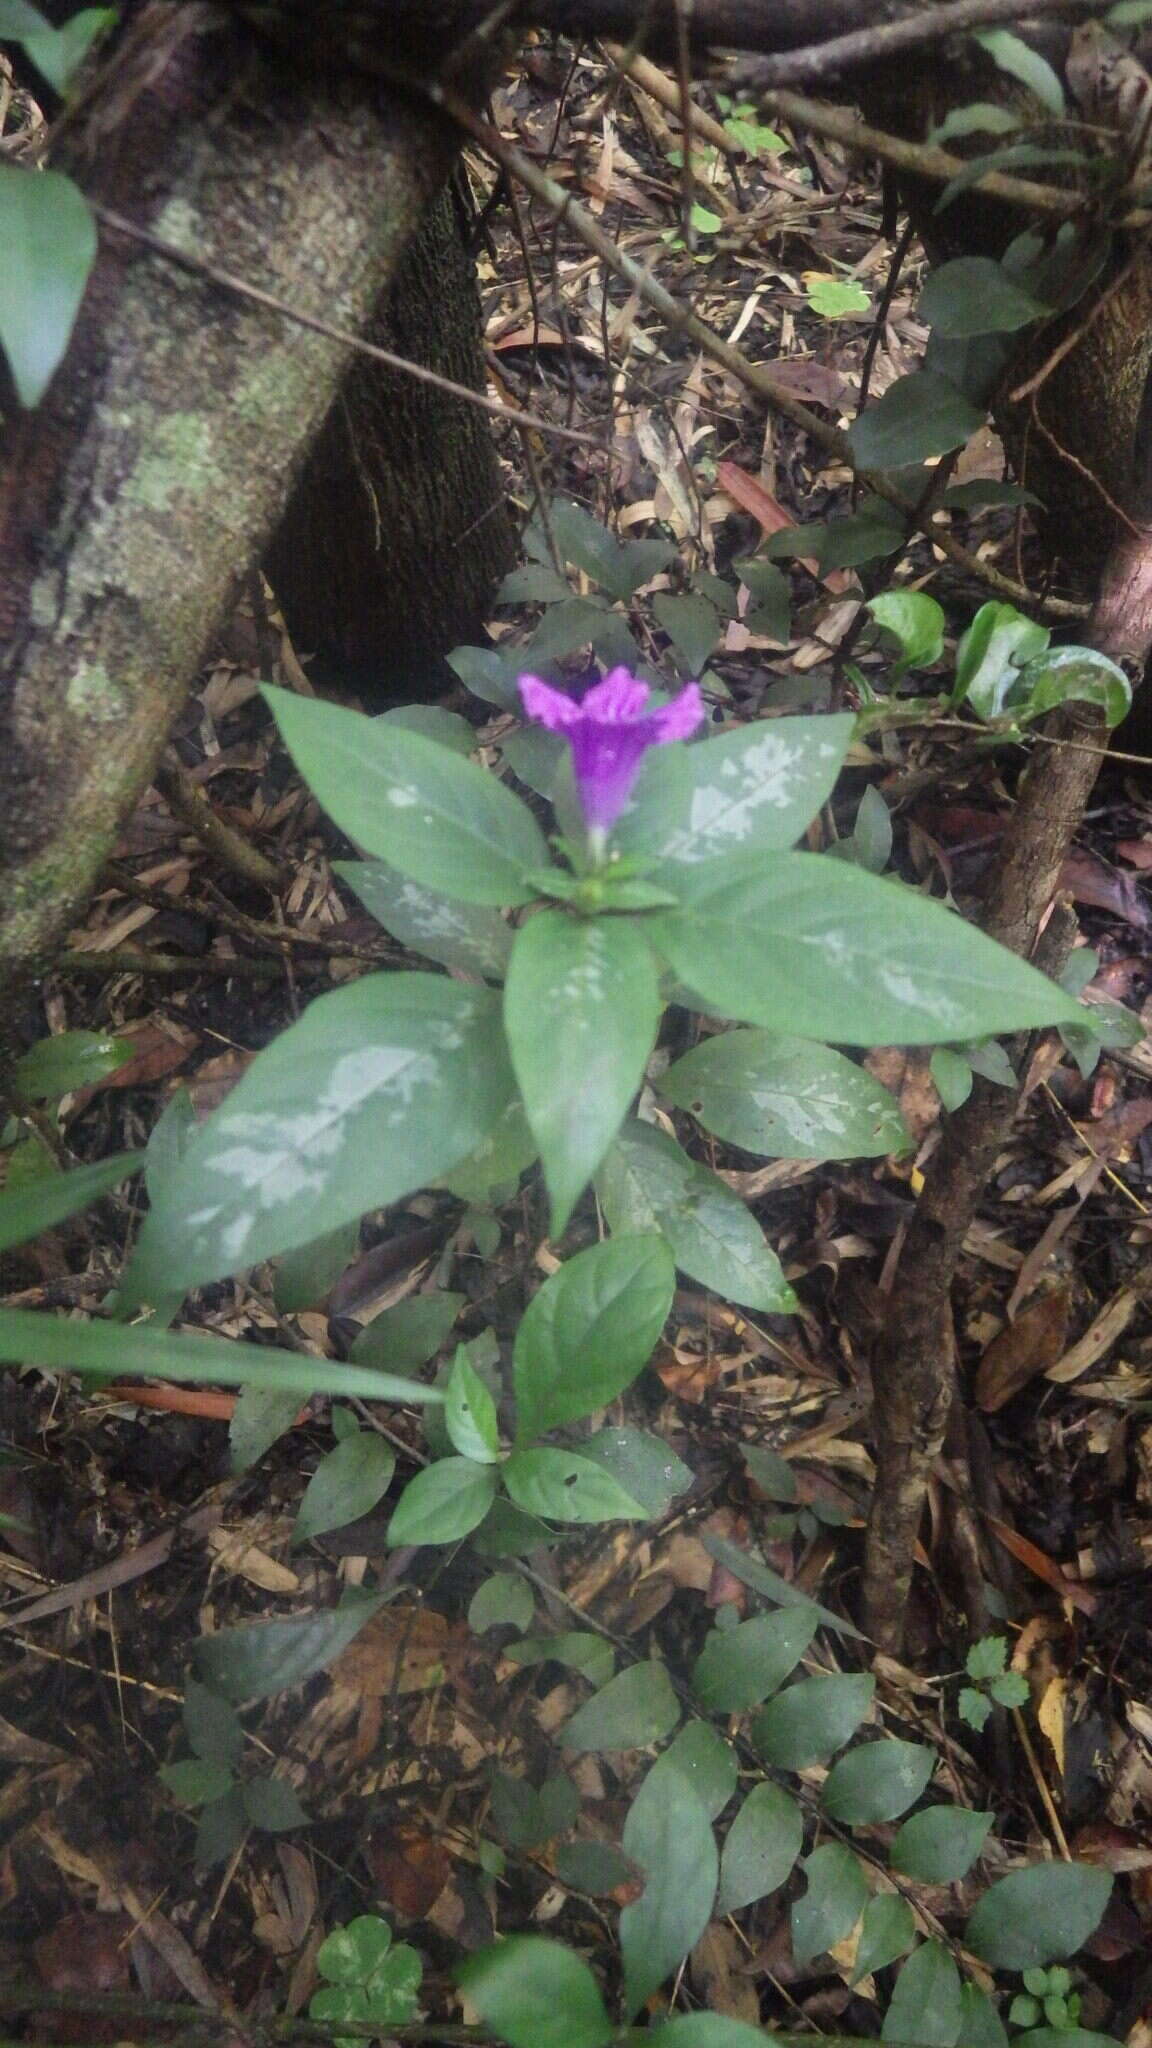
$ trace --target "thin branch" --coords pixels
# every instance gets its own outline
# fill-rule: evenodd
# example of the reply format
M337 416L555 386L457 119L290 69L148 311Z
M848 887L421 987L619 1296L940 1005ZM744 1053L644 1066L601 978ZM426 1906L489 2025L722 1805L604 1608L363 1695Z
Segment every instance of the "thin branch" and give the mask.
M800 49L751 59L737 67L737 82L762 90L810 81L821 82L854 69L884 61L913 48L923 48L952 35L1001 22L1017 24L1025 11L1030 18L1070 15L1082 20L1107 13L1113 0L1051 0L1051 4L1023 6L1022 0L946 0L946 4L930 8L920 6L904 18L862 27Z

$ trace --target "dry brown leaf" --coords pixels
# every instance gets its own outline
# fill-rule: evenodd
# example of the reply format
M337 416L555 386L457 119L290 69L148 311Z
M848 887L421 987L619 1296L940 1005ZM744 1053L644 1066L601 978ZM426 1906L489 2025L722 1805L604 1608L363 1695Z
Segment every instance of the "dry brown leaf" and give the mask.
M394 1826L373 1828L368 1840L365 1856L383 1903L394 1911L412 1920L426 1918L448 1881L453 1863L442 1838L420 1822L402 1821Z
M1051 1368L1064 1352L1072 1297L1070 1286L1064 1284L1044 1293L999 1334L985 1350L975 1377L975 1399L985 1413L997 1413L1027 1382Z

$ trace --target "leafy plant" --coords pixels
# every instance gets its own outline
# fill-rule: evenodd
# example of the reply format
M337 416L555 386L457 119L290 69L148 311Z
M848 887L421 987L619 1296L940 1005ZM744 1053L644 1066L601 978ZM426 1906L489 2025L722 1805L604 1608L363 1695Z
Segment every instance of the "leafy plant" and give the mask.
M1021 1674L1008 1669L1008 1643L1003 1637L989 1636L972 1645L967 1653L965 1669L972 1684L961 1689L957 1704L960 1717L971 1727L979 1731L985 1726L995 1705L1013 1708L1023 1706L1029 1695L1027 1680Z
M407 1944L394 1944L389 1924L375 1915L361 1915L329 1934L316 1953L316 1969L327 1982L313 1994L309 2007L310 2017L337 2027L340 2022L377 2023L382 2034L415 2018L423 1969L419 1953ZM338 2048L352 2048L363 2037L334 2034Z

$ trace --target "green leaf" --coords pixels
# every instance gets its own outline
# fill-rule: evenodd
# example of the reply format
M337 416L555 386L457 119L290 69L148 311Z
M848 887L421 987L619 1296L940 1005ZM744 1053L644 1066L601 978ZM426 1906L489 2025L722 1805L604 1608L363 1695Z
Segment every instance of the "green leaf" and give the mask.
M1117 2048L1116 2038L1076 2027L1053 2027L1049 2026L1028 2031L1015 2036L1013 2048Z
M246 1385L241 1387L229 1426L230 1470L239 1475L254 1466L270 1447L293 1426L302 1404L299 1391Z
M113 1379L129 1374L153 1375L180 1383L236 1385L295 1392L306 1397L320 1391L369 1399L439 1404L443 1397L437 1390L382 1373L212 1336L173 1334L146 1326L62 1320L45 1313L0 1308L0 1359Z
M956 701L966 698L978 715L989 720L996 717L1021 698L1021 669L1042 655L1047 647L1050 632L1005 603L991 601L981 606L957 646L954 695Z
M413 1374L443 1347L466 1299L462 1293L439 1290L432 1293L413 1295L385 1310L361 1331L352 1344L350 1356L355 1365L382 1366L400 1375Z
M868 313L871 302L867 290L857 279L828 277L818 277L808 286L806 295L811 311L825 318L838 318Z
M285 1779L266 1775L251 1779L241 1787L241 1795L247 1820L253 1826L269 1832L279 1833L309 1824L309 1818L293 1785Z
M369 1513L385 1495L395 1470L396 1454L384 1438L369 1430L356 1430L324 1455L309 1480L294 1523L292 1541L299 1546L314 1537L346 1525Z
M1012 1671L992 1680L989 1686L990 1695L999 1705L1015 1708L1021 1707L1029 1699L1030 1691L1028 1681L1022 1673Z
M927 139L930 143L939 145L958 137L965 137L973 133L1001 134L1017 131L1023 124L1020 110L1002 107L990 102L978 102L951 109L942 121L932 128Z
M96 227L87 201L72 180L61 173L0 163L0 242L5 254L0 270L0 342L5 350L19 403L26 408L38 404L64 355L97 252Z
M645 2048L764 2048L766 2033L760 2029L720 2014L702 2011L677 2015L648 2032L645 2038Z
M611 1644L602 1637L588 1631L568 1631L552 1636L525 1637L507 1646L503 1654L511 1662L526 1668L549 1662L555 1662L578 1673L596 1687L605 1686L614 1674L615 1659Z
M338 1607L301 1617L243 1625L199 1637L194 1658L204 1684L227 1699L238 1702L270 1696L300 1684L329 1665L384 1604L385 1595L347 1592Z
M1109 726L1119 725L1131 707L1132 689L1124 670L1114 661L1091 648L1064 646L1048 650L1020 670L1019 687L1031 713L1037 715L1070 700L1099 704L1103 707Z
M882 2026L883 2041L913 2041L927 2048L954 2048L959 2037L963 2018L962 1991L958 1969L948 1949L938 1941L926 1941L916 1948L902 1967Z
M552 800L558 777L571 751L562 735L533 726L526 726L508 734L501 741L503 758L517 779L548 801ZM545 871L558 874L557 870Z
M525 1511L548 1519L580 1524L625 1519L644 1519L646 1512L602 1466L575 1452L558 1448L538 1447L514 1452L502 1467L503 1482L512 1501Z
M816 1038L860 1045L933 1043L1065 1021L1075 1008L1061 989L938 903L847 864L804 853L764 855L753 873L717 878L680 911L653 914L647 921L650 935L681 980L705 1003L734 1019Z
M750 594L752 601L745 614L744 622L749 631L786 645L791 637L791 586L788 578L774 563L762 557L737 560L732 567Z
M645 2000L679 1965L708 1925L716 1895L718 1862L715 1839L708 1816L687 1781L677 1774L646 1780L628 1812L622 1838L623 1851L645 1873L645 1888L641 1897L625 1906L619 1918L619 1940L624 1969L624 2003L627 2016L633 2019Z
M800 1854L804 1836L804 1816L795 1801L779 1786L762 1782L748 1793L728 1832L721 1857L717 1914L729 1914L770 1894L787 1880Z
M945 378L929 370L917 370L898 379L854 421L848 436L856 462L864 470L879 470L917 464L960 447L984 424L985 413Z
M21 1188L0 1193L0 1252L32 1239L89 1206L142 1167L144 1153L124 1151L87 1166L47 1174Z
M499 1468L492 1464L479 1464L464 1456L444 1458L414 1476L401 1495L389 1526L390 1546L434 1544L453 1542L469 1534L484 1520L496 1492Z
M468 1608L468 1622L474 1633L481 1634L496 1626L513 1626L522 1630L529 1625L534 1614L535 1596L530 1583L515 1573L496 1573L481 1584L473 1595Z
M912 590L892 590L869 600L865 606L877 624L893 635L900 647L899 671L910 667L929 666L939 660L943 650L946 616L940 604L926 593Z
M333 868L355 892L366 909L403 946L430 959L490 981L503 981L514 933L496 909L487 905L463 901L424 886L388 863L379 861L335 862Z
M738 1713L759 1704L782 1684L812 1642L820 1622L815 1607L790 1607L770 1615L759 1615L728 1629L714 1628L696 1662L692 1683L701 1706L711 1713Z
M655 1039L661 1011L657 969L641 928L627 918L573 918L563 911L548 909L529 919L517 935L506 982L504 1016L509 1050L528 1122L538 1145L552 1205L551 1232L557 1237L566 1225L575 1202L602 1161L641 1082Z
M762 1031L738 1029L709 1037L669 1068L658 1083L660 1093L673 1104L692 1113L708 1131L750 1152L769 1156L824 1159L878 1156L907 1148L907 1130L894 1097L861 1068L824 1045Z
M794 1903L790 1913L795 1960L801 1969L850 1933L868 1901L868 1885L858 1858L850 1849L833 1842L818 1847L803 1863L808 1887L805 1895Z
M693 1473L668 1447L663 1440L647 1432L631 1427L616 1428L608 1427L586 1440L581 1447L586 1458L601 1466L642 1508L649 1519L657 1520L667 1513L675 1500L688 1491L693 1482Z
M941 1805L931 1807L914 1815L900 1827L890 1850L891 1866L909 1877L926 1883L949 1884L963 1878L979 1855L994 1818L992 1813Z
M962 2022L960 2038L967 2048L1008 2048L1008 2035L996 2008L987 1992L970 1981L962 1985ZM1042 2048L1055 2048L1055 2044L1048 2042Z
M16 1091L26 1102L58 1100L66 1094L99 1082L122 1066L133 1056L133 1046L130 1040L79 1029L65 1032L39 1040L16 1063L14 1077Z
M559 498L552 501L548 515L554 536L565 561L582 570L614 599L627 602L636 590L667 566L677 552L673 543L657 540L622 543L579 505Z
M647 1747L673 1732L682 1716L679 1703L663 1664L648 1660L624 1669L575 1712L561 1734L563 1747L578 1751L609 1751Z
M975 32L974 39L992 59L999 69L1023 83L1033 94L1046 111L1058 117L1065 112L1064 90L1056 73L1048 61L1019 37L1004 29L990 29Z
M359 1219L353 1219L336 1229L291 1250L279 1261L274 1283L274 1301L281 1315L292 1315L324 1300L349 1263L359 1245Z
M955 338L1003 332L1013 332L1045 316L1052 310L1021 289L1002 264L987 256L970 255L946 262L930 274L921 293L918 315L941 334Z
M733 1302L770 1313L791 1313L796 1307L795 1295L783 1276L777 1256L766 1243L762 1229L740 1198L716 1175L693 1161L666 1133L635 1120L626 1124L612 1147L596 1185L612 1232L661 1232L677 1265L694 1279Z
M195 1867L200 1872L230 1857L243 1841L247 1825L241 1789L237 1784L225 1794L204 1807L200 1814L195 1847Z
M459 754L467 756L477 750L478 741L476 731L461 715L434 704L412 703L395 707L379 715L381 723L420 733Z
M1020 1970L1074 1957L1101 1922L1111 1892L1113 1879L1108 1871L1084 1863L1063 1862L1035 1864L998 1880L982 1896L969 1919L964 1939L966 1946L993 1968Z
M478 1146L441 1178L441 1184L468 1204L484 1206L493 1200L502 1202L515 1190L522 1173L537 1157L536 1146L518 1099L513 1099Z
M750 1477L763 1494L771 1501L792 1504L798 1500L798 1488L795 1470L787 1460L764 1445L745 1444L740 1446L740 1454Z
M458 1346L447 1384L444 1420L449 1438L455 1450L465 1457L481 1463L495 1463L500 1457L499 1431L495 1399L473 1365L464 1346Z
M794 717L758 723L687 746L654 748L644 763L631 803L614 831L614 843L622 853L642 855L652 865L651 877L683 897L701 879L716 872L712 865L736 855L747 857L791 847L831 792L852 735L854 720L850 713L810 718Z
M519 1435L530 1438L585 1416L616 1398L641 1373L658 1341L671 1306L675 1283L674 1263L665 1241L656 1235L620 1235L575 1255L545 1281L520 1321L515 1340L513 1368Z
M778 1693L759 1713L751 1727L752 1741L770 1763L782 1769L798 1770L832 1756L849 1740L870 1710L875 1690L875 1679L869 1674L838 1673L804 1679Z
M519 649L514 650L514 663L510 664L508 657L494 649L463 645L447 653L446 660L464 686L475 696L504 710L519 714L521 710L515 672L520 668Z
M571 1827L579 1810L579 1793L570 1779L560 1773L548 1780L537 1790L525 1779L498 1771L492 1774L491 1814L493 1825L511 1848L534 1850Z
M211 1803L226 1796L233 1785L233 1773L227 1765L204 1759L183 1759L171 1765L162 1766L158 1775L167 1790L184 1806L196 1807Z
M321 1945L316 1956L316 1966L320 1974L331 1983L366 1986L384 1965L392 1947L392 1936L390 1926L377 1916L363 1915L332 1932Z
M660 591L652 598L652 609L658 623L669 638L685 673L696 676L703 672L719 638L720 620L716 607L706 598L698 594L683 595Z
M154 1288L193 1287L279 1253L403 1196L447 1170L478 1144L506 1108L514 1089L495 994L429 974L370 975L321 997L255 1060L234 1090L198 1133L147 1217L124 1291L134 1305Z
M606 1896L631 1880L633 1874L630 1865L617 1848L606 1842L585 1838L557 1845L553 1853L555 1875L564 1885L592 1896Z
M650 1769L646 1782L658 1785L666 1778L676 1774L691 1788L710 1821L716 1818L730 1799L738 1784L738 1764L735 1750L710 1723L695 1718L685 1724Z
M972 1088L973 1071L968 1061L951 1049L939 1047L932 1052L929 1065L931 1077L946 1111L953 1112L967 1100Z
M503 1495L496 1495L484 1520L472 1537L472 1548L480 1559L520 1558L560 1540L560 1534L538 1518L524 1513Z
M473 1956L458 1974L460 1986L486 2026L513 2048L606 2048L615 2031L607 2015L596 1981L587 1965L563 1944L537 1935L511 1936Z
M238 1761L244 1746L244 1731L232 1705L217 1693L190 1676L186 1682L182 1714L184 1728L190 1744L198 1757L231 1769Z
M871 1898L864 1910L852 1974L852 1983L856 1984L864 1977L885 1967L909 1951L916 1941L915 1919L910 1904L901 1894L894 1893L878 1893Z
M907 1810L924 1791L937 1762L934 1748L887 1737L860 1745L838 1760L832 1767L822 1789L821 1800L826 1812L835 1820L847 1825L863 1825L892 1820Z
M531 900L522 875L547 863L547 845L529 809L477 762L459 757L426 735L266 684L263 689L298 768L334 822L373 857L384 860L432 890L479 904L514 905Z
M92 7L83 9L73 15L57 29L44 23L38 32L25 31L21 37L27 56L57 93L65 95L96 37L117 18L115 8Z

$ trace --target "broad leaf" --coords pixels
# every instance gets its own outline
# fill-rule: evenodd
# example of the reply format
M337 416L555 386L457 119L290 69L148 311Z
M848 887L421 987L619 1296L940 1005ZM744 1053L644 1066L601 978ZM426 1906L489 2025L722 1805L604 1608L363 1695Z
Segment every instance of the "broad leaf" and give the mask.
M416 1373L444 1344L467 1297L460 1293L438 1290L433 1293L411 1296L385 1310L363 1329L353 1342L350 1354L353 1363L387 1368L398 1374Z
M52 1171L20 1188L0 1193L0 1252L22 1244L86 1208L143 1166L143 1152L121 1152L92 1164L60 1172Z
M259 1388L248 1384L240 1389L229 1425L230 1468L233 1474L243 1473L255 1465L270 1447L293 1426L301 1406L301 1395L294 1390Z
M205 1683L214 1691L235 1702L270 1696L299 1684L328 1666L385 1603L386 1595L358 1592L345 1595L338 1607L303 1617L249 1624L201 1636L195 1647L195 1664Z
M675 1277L673 1259L662 1237L650 1235L620 1235L575 1255L549 1277L532 1300L519 1325L514 1346L514 1381L519 1436L530 1438L594 1412L624 1391L648 1362L672 1305Z
M485 769L422 734L266 684L264 690L295 763L334 822L373 857L386 861L429 889L473 903L508 906L528 901L533 893L521 879L526 872L548 863L547 845L529 809Z
M370 914L407 949L443 964L492 981L502 981L513 942L513 930L494 908L442 894L404 875L399 869L379 861L336 862L333 869L352 887Z
M359 1245L359 1219L352 1219L335 1230L294 1248L282 1257L278 1264L274 1282L274 1301L281 1315L291 1315L323 1302L352 1259Z
M522 1630L531 1623L535 1606L535 1595L529 1582L515 1573L500 1572L485 1580L473 1595L468 1608L468 1622L474 1633L481 1634L496 1626L512 1626Z
M310 1479L299 1508L293 1530L293 1542L299 1545L318 1535L343 1526L370 1512L385 1495L396 1466L396 1454L384 1438L369 1430L356 1430L324 1455Z
M930 370L917 370L898 379L856 419L848 434L856 462L864 470L880 470L918 464L962 446L984 423L984 412L948 381Z
M739 1713L758 1704L781 1685L811 1644L820 1622L815 1607L796 1607L758 1616L729 1628L714 1628L694 1666L693 1687L702 1706L712 1713Z
M179 1383L235 1385L293 1392L303 1398L320 1392L377 1400L440 1404L444 1396L437 1390L368 1369L207 1335L175 1334L144 1325L63 1320L42 1312L0 1309L0 1359L113 1379L130 1374L153 1375Z
M766 1782L751 1788L727 1834L721 1858L717 1912L723 1916L768 1895L787 1880L800 1854L804 1836L804 1817L797 1803L781 1787Z
M17 1093L27 1101L57 1100L68 1093L97 1083L116 1071L132 1057L133 1047L131 1040L85 1030L71 1030L39 1040L16 1062L14 1080Z
M966 2048L1008 2048L1008 2034L997 2009L987 1991L969 1981L962 1985L962 2024L960 2038ZM1103 2048L1103 2043L1096 2039L1078 2042L1062 2032L1060 2044L1050 2037L1042 2041L1033 2040L1033 2048ZM1017 2044L1030 2037L1016 2035Z
M587 1631L566 1631L554 1636L527 1637L506 1647L503 1654L511 1662L526 1668L549 1662L555 1662L578 1673L594 1686L604 1687L614 1675L615 1659L611 1644L602 1637Z
M20 405L31 408L40 401L67 348L97 249L96 227L87 200L70 178L56 171L0 163L0 245L5 253L0 269L0 337Z
M993 1968L1021 1970L1074 1957L1100 1923L1113 1886L1110 1872L1084 1863L1060 1862L1034 1864L1000 1879L984 1893L970 1917L964 1938L966 1946Z
M793 1948L797 1964L801 1969L850 1933L868 1900L868 1886L861 1864L853 1851L838 1843L827 1843L816 1849L803 1865L807 1881L807 1892L791 1908Z
M973 255L956 258L933 271L926 282L919 301L919 316L940 333L957 338L999 332L1013 332L1047 315L1051 310L1019 287L1001 264L986 256Z
M939 659L943 649L946 615L937 601L923 592L901 589L883 593L868 602L866 608L877 623L896 638L900 646L899 673L909 667L930 665Z
M821 1624L840 1634L862 1641L868 1640L855 1626L831 1610L811 1601L807 1595L757 1558L721 1537L706 1533L702 1540L707 1551L738 1579L775 1605L808 1608L814 1606Z
M957 1966L947 1948L941 1942L929 1941L916 1948L901 1968L883 2025L881 2038L887 2042L913 2041L927 2048L954 2048L960 2036L963 2017L962 1988Z
M676 1264L691 1277L731 1301L770 1313L791 1313L796 1299L762 1230L743 1202L718 1176L695 1162L667 1134L639 1121L629 1121L616 1139L596 1184L610 1227L615 1232L660 1232L667 1241Z
M683 896L695 887L696 871L737 854L743 857L791 847L832 790L851 737L854 721L850 713L814 718L794 717L755 724L687 746L655 748L645 761L632 801L613 833L614 843L624 853L638 854L653 862L652 877Z
M504 1016L508 1045L528 1121L538 1145L552 1204L552 1235L564 1229L576 1201L601 1162L641 1082L655 1039L661 1009L656 966L640 926L624 918L575 918L551 908L531 917L517 935L506 982Z
M445 1171L480 1142L505 1109L514 1092L495 995L435 975L371 975L321 997L261 1055L192 1142L146 1218L125 1291L135 1305L155 1288L189 1288L276 1254L404 1195Z
M448 1543L466 1536L482 1522L495 1496L499 1470L494 1464L478 1463L466 1457L457 1456L441 1459L416 1475L408 1484L398 1502L389 1526L390 1546Z
M553 499L549 511L549 520L555 540L565 560L582 570L614 599L625 601L669 563L675 553L674 543L657 540L621 543L603 524L570 500Z
M625 1906L620 1916L619 1937L624 1969L624 2003L628 2016L633 2018L647 1998L673 1972L699 1939L711 1917L717 1887L718 1865L716 1843L708 1816L688 1783L678 1774L643 1784L625 1819L622 1848L646 1876L642 1897Z
M457 1978L469 2002L489 2029L513 2048L605 2048L615 2034L591 1969L566 1946L536 1934L509 1937L471 1957Z
M510 1497L522 1510L548 1519L576 1523L593 1523L622 1519L645 1519L646 1510L598 1463L573 1451L548 1447L538 1447L514 1452L502 1467L503 1482Z
M907 1810L924 1791L937 1762L934 1748L887 1737L860 1745L839 1759L831 1768L820 1795L825 1809L833 1819L847 1825L867 1825L894 1819Z
M742 1029L711 1036L672 1065L658 1082L660 1093L675 1105L694 1114L705 1129L747 1151L768 1156L831 1159L882 1155L905 1148L909 1138L898 1106L892 1096L864 1070L831 1049L808 1040L782 1037L765 1031Z
M1064 92L1058 76L1047 60L1019 37L1006 30L994 28L975 32L974 38L1002 71L1022 82L1035 96L1045 111L1059 118L1065 110Z
M1069 700L1099 704L1104 709L1108 726L1115 726L1123 720L1131 706L1133 688L1120 665L1091 648L1066 646L1049 650L1026 666L1020 673L1020 688L1031 711L1039 714Z
M1050 631L1019 613L1012 605L992 600L981 607L957 645L954 693L955 700L967 699L978 715L989 720L998 716L1011 704L1022 700L1024 694L1021 682L1021 669L1045 653Z
M473 1365L464 1346L457 1349L446 1387L444 1419L447 1434L455 1450L463 1456L484 1463L495 1463L500 1455L499 1434L496 1405L492 1394Z
M677 2015L649 2032L646 2039L646 2048L764 2048L766 2033L748 2024L717 2013L699 2011Z
M771 1765L796 1771L834 1755L852 1736L869 1711L875 1692L875 1679L869 1674L836 1673L804 1679L778 1693L758 1714L751 1730L754 1743Z
M186 1680L182 1717L188 1740L198 1757L230 1768L239 1762L245 1743L244 1731L232 1705L193 1677Z
M764 855L755 872L716 880L679 911L656 913L647 920L650 935L678 976L704 1002L729 1017L780 1031L856 1045L933 1043L1061 1022L1075 1014L1071 999L1053 983L936 902L839 861L804 853Z
M670 1734L681 1718L681 1709L664 1666L653 1660L627 1667L577 1710L562 1732L561 1739L564 1748L580 1751L609 1751L646 1747Z
M891 1847L890 1856L892 1867L910 1878L926 1883L945 1884L956 1882L965 1876L980 1853L993 1821L993 1814L940 1804L914 1815L901 1826Z
M738 1764L735 1750L710 1723L697 1719L686 1722L651 1768L646 1782L658 1785L667 1777L677 1775L689 1785L710 1820L714 1820L729 1801L738 1784Z
M659 625L669 638L685 673L692 675L702 674L716 646L720 631L720 620L716 607L706 598L698 594L678 594L660 591L652 600L652 609Z
M633 1427L607 1427L585 1441L581 1448L586 1458L599 1464L642 1508L649 1519L656 1520L667 1514L674 1501L687 1492L693 1483L693 1472L669 1448L662 1438Z
M269 1832L283 1832L308 1824L309 1818L293 1785L288 1780L268 1775L249 1780L240 1789L246 1818L251 1825Z
M870 1973L885 1967L907 1953L916 1941L915 1919L910 1904L901 1894L886 1891L871 1898L864 1910L852 1974L854 1984Z

